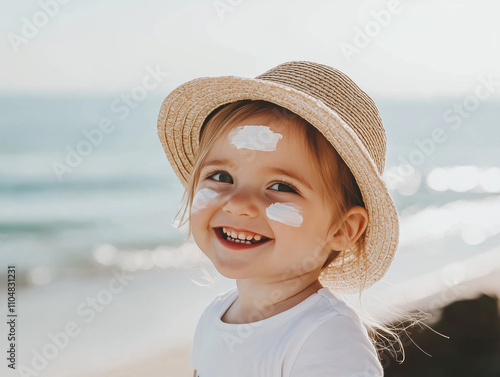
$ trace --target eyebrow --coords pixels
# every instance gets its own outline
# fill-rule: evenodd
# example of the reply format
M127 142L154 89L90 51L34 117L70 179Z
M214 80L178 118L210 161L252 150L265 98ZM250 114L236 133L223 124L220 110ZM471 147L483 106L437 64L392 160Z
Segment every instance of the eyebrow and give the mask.
M202 168L204 168L208 166L224 166L235 167L236 163L234 161L225 159L216 159L214 160L206 161L202 164Z
M302 176L294 172L289 171L281 168L275 167L268 167L264 170L271 173L285 175L292 178L297 181L310 190L312 190L312 188ZM202 168L210 166L228 166L233 168L237 165L234 161L225 159L217 159L211 160L203 163Z

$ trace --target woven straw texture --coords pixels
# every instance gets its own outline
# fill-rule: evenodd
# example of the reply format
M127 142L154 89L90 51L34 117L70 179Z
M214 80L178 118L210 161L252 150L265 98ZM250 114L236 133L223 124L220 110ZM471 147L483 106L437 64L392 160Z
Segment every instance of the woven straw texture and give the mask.
M282 106L299 115L319 130L333 146L351 170L360 188L370 220L366 232L365 264L360 262L350 251L342 252L321 275L321 282L333 291L341 293L354 293L370 287L384 275L392 262L398 243L399 226L395 206L381 177L385 165L386 142L385 131L377 108L371 98L358 87L349 77L334 68L311 62L290 62L279 65L254 79L231 76L196 79L180 86L167 96L161 107L158 119L158 135L170 163L181 182L185 187L195 162L201 126L208 115L222 105L240 100L263 100Z

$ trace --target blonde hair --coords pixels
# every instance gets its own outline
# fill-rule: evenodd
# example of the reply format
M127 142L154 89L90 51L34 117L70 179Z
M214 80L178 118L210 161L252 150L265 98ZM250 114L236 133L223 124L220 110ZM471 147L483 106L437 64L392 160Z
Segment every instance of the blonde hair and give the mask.
M351 171L328 140L311 124L296 114L278 105L269 102L258 100L243 100L224 105L213 111L204 122L200 134L198 153L182 199L181 206L175 217L175 221L182 211L181 219L178 223L180 227L188 223L188 230L187 239L191 234L191 207L200 175L201 169L210 150L216 141L235 123L249 117L265 114L274 120L287 123L291 131L303 137L307 149L313 157L314 167L320 178L322 197L325 202L332 206L332 212L338 216L333 216L329 225L329 229L342 221L341 226L344 226L343 217L348 210L356 206L365 207L361 192ZM372 317L362 309L356 309L360 317L367 328L372 340L379 351L383 349L396 352L397 348L404 355L404 349L397 332L400 328L383 324ZM366 262L365 255L365 231L350 247L349 252L355 254L359 270L363 269ZM346 250L332 250L329 256L322 267L322 276L328 275L328 266ZM399 311L400 317L413 319L413 323L419 322L405 312ZM392 344L397 344L396 348Z

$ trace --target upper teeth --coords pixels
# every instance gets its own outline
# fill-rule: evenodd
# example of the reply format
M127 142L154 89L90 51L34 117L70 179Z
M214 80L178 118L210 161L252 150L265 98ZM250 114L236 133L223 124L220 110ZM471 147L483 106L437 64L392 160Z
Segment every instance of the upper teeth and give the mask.
M223 228L223 232L229 236L234 239L244 240L248 240L249 241L253 239L257 241L261 240L262 236L257 234L251 235L247 235L241 232L240 233L234 232L236 231L229 230L224 227Z

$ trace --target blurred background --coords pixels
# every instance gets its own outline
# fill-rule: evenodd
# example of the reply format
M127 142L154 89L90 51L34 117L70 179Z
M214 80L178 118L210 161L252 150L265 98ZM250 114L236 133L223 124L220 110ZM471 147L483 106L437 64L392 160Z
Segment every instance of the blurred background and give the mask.
M500 23L500 2L492 0L377 1L329 0L300 1L200 0L87 1L49 0L14 2L1 1L0 30L0 307L7 310L7 266L15 265L17 289L17 372L10 371L2 360L1 373L46 376L191 376L188 353L196 322L204 307L215 295L233 287L235 283L219 276L189 239L186 243L184 231L171 226L184 192L167 161L156 134L156 120L163 98L175 87L196 77L226 75L253 77L282 62L292 60L309 60L333 66L345 72L376 101L387 129L388 143L385 178L402 219L399 251L386 277L366 293L366 306L386 322L397 318L389 308L415 308L433 313L435 321L442 317L441 309L451 303L474 299L482 292L494 297L500 286ZM7 350L7 325L2 325L2 349ZM494 299L492 323L498 325L498 304ZM397 363L384 358L387 370ZM498 358L498 337L493 346Z

